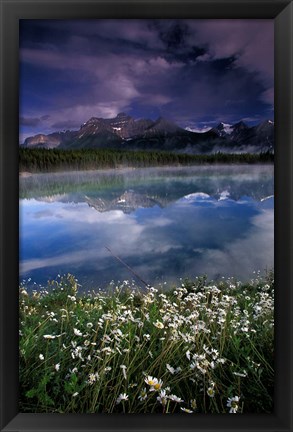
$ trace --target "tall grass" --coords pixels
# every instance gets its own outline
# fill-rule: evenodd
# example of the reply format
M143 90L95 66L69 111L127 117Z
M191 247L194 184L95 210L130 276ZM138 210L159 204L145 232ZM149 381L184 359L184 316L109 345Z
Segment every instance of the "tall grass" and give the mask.
M163 292L151 287L142 294L133 283L125 281L118 286L113 286L109 293L95 292L78 295L78 283L71 274L50 283L49 288L29 293L24 283L20 287L20 383L21 389L20 412L95 413L99 412L152 413L267 413L273 411L273 315L274 287L272 274L268 274L266 278L255 277L248 285L229 279L216 284L200 277L193 281L183 281L181 286Z

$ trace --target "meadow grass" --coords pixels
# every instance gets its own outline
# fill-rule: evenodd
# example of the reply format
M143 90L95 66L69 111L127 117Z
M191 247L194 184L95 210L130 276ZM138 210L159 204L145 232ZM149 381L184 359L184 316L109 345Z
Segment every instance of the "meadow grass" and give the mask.
M92 292L82 293L76 279L70 274L50 282L48 288L29 292L24 281L20 288L20 412L86 413L183 413L271 413L273 409L274 369L273 365L274 345L274 285L273 276L270 272L265 278L257 274L253 280L246 284L230 279L219 282L208 282L205 277L182 281L178 287L163 291L150 287L141 292L134 282L125 281L117 286L113 284L108 292Z

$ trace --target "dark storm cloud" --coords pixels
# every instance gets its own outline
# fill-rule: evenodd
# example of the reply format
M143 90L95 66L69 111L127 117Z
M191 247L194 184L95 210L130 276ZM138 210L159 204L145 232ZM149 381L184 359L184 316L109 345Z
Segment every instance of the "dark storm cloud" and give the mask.
M21 115L20 120L20 124L24 126L36 126L40 124L41 120L38 118L34 118L22 117Z
M50 127L73 127L93 116L109 117L114 116L120 111L128 112L135 116L164 115L184 125L212 121L236 121L242 118L260 119L273 116L273 20L118 20L91 20L87 21L37 20L30 21L22 20L20 28L21 92L21 107L22 125L37 131L48 120L40 117L50 114Z
M48 115L44 115L39 118L33 117L24 117L20 116L20 124L24 126L37 126L41 124L45 121L49 119L51 117Z
M51 126L52 129L57 130L62 130L66 129L67 130L72 128L77 129L78 129L80 125L78 121L72 120L64 120L66 121L61 121L53 123Z
M185 63L194 62L198 57L203 56L206 52L205 46L198 46L190 43L191 32L187 22L181 21L172 21L166 20L164 21L153 21L151 25L158 33L160 39L164 45L165 53L162 49L162 56L171 62L175 60Z
M158 29L159 34L160 38L166 46L168 51L181 49L186 47L186 36L188 35L189 31L188 25L184 22L176 21L161 21L155 22L154 20L154 27Z
M262 90L262 86L253 73L249 73L242 68L233 68L234 63L233 59L226 59L182 68L180 80L176 83L175 78L171 84L177 85L177 93L179 96L173 100L172 106L162 107L168 111L168 109L174 119L177 117L181 122L188 121L191 117L200 121L208 115L216 121L226 121L231 122L244 117L244 112L250 112L251 115L257 115L262 108L262 103L256 100L255 95L260 94ZM250 92L246 92L249 87Z

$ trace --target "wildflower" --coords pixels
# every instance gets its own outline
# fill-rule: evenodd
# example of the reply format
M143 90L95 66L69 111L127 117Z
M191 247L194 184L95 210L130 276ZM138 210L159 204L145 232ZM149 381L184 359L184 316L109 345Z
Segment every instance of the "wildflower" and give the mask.
M44 360L44 355L42 354L40 354L39 357L40 360Z
M191 401L190 399L190 406L195 410L197 408L197 404L196 399L192 399Z
M209 387L207 390L207 395L210 397L214 397L215 393L215 391L213 387Z
M194 370L196 368L197 364L198 363L192 362L190 365L190 369Z
M157 399L164 407L167 403L167 398L168 398L166 394L166 390L161 390L159 396L158 395Z
M88 324L87 322L87 326L86 324L87 328L92 328L93 327L93 323L89 322Z
M166 367L169 372L173 375L175 373L175 369L171 366L168 364L166 364Z
M126 369L127 369L125 365L120 365L120 367L122 370L124 378L125 380L127 377L126 373Z
M43 335L44 339L55 339L56 336L52 335L44 335L44 337Z
M161 380L157 380L157 381L152 387L151 385L150 391L157 391L161 389L163 384L163 381Z
M71 396L73 397L75 397L80 393L76 392Z
M78 336L82 336L82 334L78 329L74 328L73 330L75 335Z
M139 396L138 397L139 400L142 401L146 399L147 397L147 390L145 387L141 392Z
M189 349L186 353L186 356L189 361L190 359L190 353Z
M24 289L23 288L20 292L22 295L27 296L28 296L28 294L26 290Z
M247 373L244 369L243 373L235 372L232 373L236 376L243 377L247 377Z
M55 370L58 371L59 371L60 367L60 363L57 363L55 366Z
M182 400L182 399L175 395L171 395L170 394L169 399L177 403L185 402Z
M117 399L116 404L118 404L122 401L124 401L128 400L128 398L129 396L125 393L122 394L122 392Z
M97 373L93 374L95 373L90 373L88 377L88 384L91 385L98 380L99 376L99 374Z
M168 364L166 364L166 367L169 372L173 375L178 373L182 370L181 369L180 367L174 368Z
M154 324L154 326L160 329L163 329L164 328L164 324L161 322L157 320Z
M108 343L112 342L112 340L108 335L104 335L102 339L103 342Z
M122 337L123 335L122 331L120 329L116 329L116 330L112 332L115 333L119 336Z
M110 347L106 347L102 349L101 352L105 352L107 356L108 355L109 355L114 352Z
M193 411L189 409L180 407L180 411L181 409L182 411L190 414L194 412Z
M237 413L238 408L239 404L239 399L241 399L237 396L230 398L228 398L227 403L227 407L230 407L229 413Z
M158 379L154 377L150 376L149 376L146 378L145 379L146 384L150 385L148 386L153 386L158 383Z

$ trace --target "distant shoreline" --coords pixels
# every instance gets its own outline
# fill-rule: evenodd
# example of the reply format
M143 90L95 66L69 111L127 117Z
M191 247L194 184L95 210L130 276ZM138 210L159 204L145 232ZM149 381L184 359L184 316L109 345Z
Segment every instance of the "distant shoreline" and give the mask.
M38 173L68 171L85 171L107 169L128 169L171 166L191 166L217 164L239 164L274 163L274 154L269 152L257 154L243 153L225 153L203 154L195 155L180 153L149 151L128 151L108 149L61 150L40 148L35 149L22 148L19 152L19 171L21 177L27 177L34 173Z
M24 178L29 177L32 175L33 175L33 173L26 171L20 171L19 174L19 176Z

